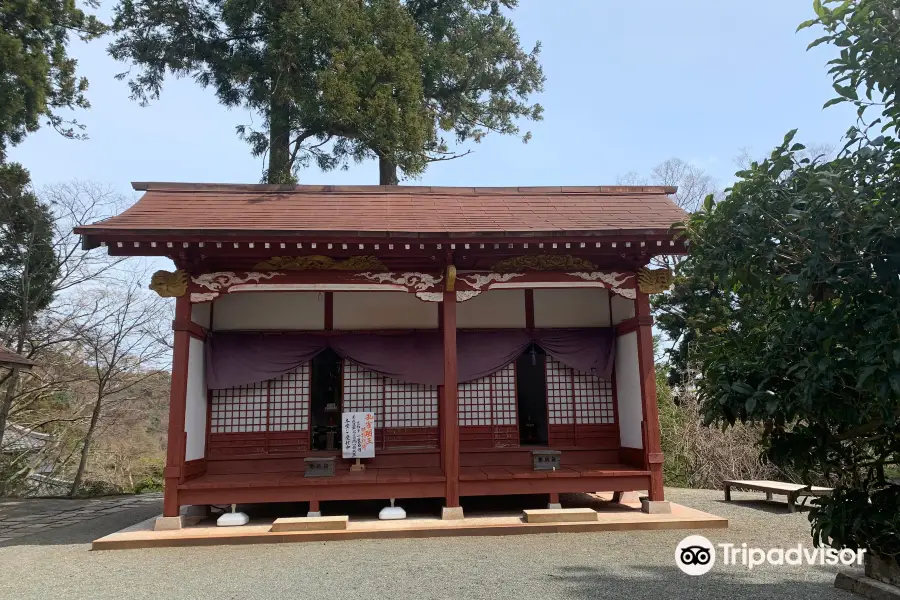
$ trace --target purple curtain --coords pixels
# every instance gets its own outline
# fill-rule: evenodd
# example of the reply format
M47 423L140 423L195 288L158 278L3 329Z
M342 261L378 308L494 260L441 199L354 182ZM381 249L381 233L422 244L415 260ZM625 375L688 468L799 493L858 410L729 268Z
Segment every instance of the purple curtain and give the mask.
M440 332L412 332L400 334L349 334L329 337L331 347L343 358L351 360L365 368L396 380L412 383L439 385L443 380L443 344Z
M206 371L206 381L208 389L223 389L256 383L281 376L309 361L328 346L327 337L311 335L282 335L214 333L207 336L205 357Z
M443 384L443 339L440 331L391 334L376 333L318 334L290 334L276 335L233 333L212 333L207 339L206 366L207 384L210 389L222 389L255 383L281 376L310 360L329 346L343 358L351 360L370 370L399 381L430 385ZM464 382L482 378L508 365L524 352L532 341L537 343L550 355L571 368L607 379L611 376L614 357L614 330L610 328L521 331L460 331L457 335L458 381Z
M501 331L461 331L457 333L457 358L458 382L465 382L481 378L491 374L503 368L515 360L524 352L531 342L531 336L523 331ZM441 368L441 379L444 372Z
M545 352L569 367L607 380L611 378L614 364L615 332L614 328L581 328L583 329L534 330L534 341L543 348Z

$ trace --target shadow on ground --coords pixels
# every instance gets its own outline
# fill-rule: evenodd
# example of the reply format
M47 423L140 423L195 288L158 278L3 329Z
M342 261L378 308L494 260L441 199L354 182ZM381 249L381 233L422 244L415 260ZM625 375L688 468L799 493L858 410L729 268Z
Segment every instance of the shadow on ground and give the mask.
M547 508L548 498L546 494L530 495L490 496L460 498L466 517L521 515L523 510ZM351 501L324 501L320 503L320 509L323 515L347 515L352 519L377 519L380 510L390 504L386 500L353 500ZM255 521L272 520L281 517L306 516L310 505L305 502L246 505L239 505L238 510L245 512ZM563 494L560 499L565 508L591 508L598 511L614 510L619 511L631 511L640 509L611 503L587 494ZM440 516L444 500L439 498L420 498L418 499L398 499L396 505L405 509L409 518L435 517ZM229 506L218 507L230 510Z
M58 515L51 527L32 534L0 542L0 547L85 544L161 514L162 499L113 513L98 513L96 518L68 524L65 515ZM472 497L460 499L466 516L519 516L524 509L547 508L547 494L529 495ZM248 513L252 522L263 523L282 517L306 516L310 505L306 502L239 505L238 510ZM347 515L352 519L377 519L380 510L390 504L384 500L322 502L320 509L323 515ZM443 499L428 498L424 499L399 499L396 504L405 509L409 518L438 517L441 513ZM587 507L600 511L611 510L638 510L602 500L587 494L563 494L560 499L566 508ZM58 500L60 512L80 507L90 510L90 502ZM29 503L37 508L41 502L24 500L17 509L17 516L28 515ZM220 505L219 510L230 510L230 505ZM214 523L218 512L205 522Z
M96 518L83 521L66 526L61 526L0 543L0 547L89 544L94 540L145 520L161 514L162 508L162 499L154 502L149 502L144 505L114 513L100 515Z
M747 572L737 568L718 566L705 575L694 577L684 574L674 565L670 567L652 566L642 567L619 565L612 567L578 566L564 567L547 575L569 589L572 598L597 599L610 599L673 600L687 597L703 600L714 598L723 598L755 600L787 599L794 600L819 600L839 592L818 581L801 579L796 572Z
M717 503L726 505L731 504L742 507L754 509L774 514L790 514L789 507L785 501L773 500L757 500L737 499L730 501L726 501L720 498ZM809 512L811 506L798 504L796 507L796 513L802 513Z

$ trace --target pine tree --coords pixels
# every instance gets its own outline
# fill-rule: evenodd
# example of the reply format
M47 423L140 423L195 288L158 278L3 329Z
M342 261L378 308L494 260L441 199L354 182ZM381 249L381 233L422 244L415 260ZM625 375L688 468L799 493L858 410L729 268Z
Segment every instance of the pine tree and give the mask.
M299 169L313 163L323 170L345 167L351 162L378 157L382 183L397 183L397 169L411 177L422 173L430 161L456 158L439 132L452 130L456 142L479 141L487 132L517 133L516 118L540 119L541 106L527 104L528 94L540 90L544 79L537 61L538 48L527 54L520 48L516 31L500 7L513 8L517 1L453 0L442 2L419 0L199 0L188 4L179 0L121 0L115 11L114 29L117 37L109 49L114 58L135 64L140 72L129 81L133 98L145 104L160 95L166 74L193 77L200 85L213 87L222 105L247 108L263 116L264 129L237 128L256 156L268 155L264 180L270 183L294 183Z
M77 61L68 55L67 50L70 35L74 34L83 40L93 39L105 32L105 27L93 16L78 8L75 0L16 0L0 3L0 100L0 161L5 160L7 148L22 141L27 134L37 130L43 119L63 135L70 138L83 137L81 124L63 117L60 109L88 108L89 104L84 94L88 86L87 79L76 75ZM87 5L95 7L97 3L92 0Z

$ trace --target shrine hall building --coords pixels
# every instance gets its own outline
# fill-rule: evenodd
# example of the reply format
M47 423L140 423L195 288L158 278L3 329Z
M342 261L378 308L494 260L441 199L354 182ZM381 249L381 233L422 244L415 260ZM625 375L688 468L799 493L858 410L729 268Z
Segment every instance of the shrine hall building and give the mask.
M301 186L135 183L144 194L131 208L107 220L77 228L86 249L104 246L111 255L169 257L176 270L155 273L149 287L162 296L175 298L174 344L163 515L177 517L182 506L308 501L311 513L328 500L441 498L446 519L461 517L460 497L546 493L551 504L559 503L559 493L648 490L649 503L664 501L649 295L669 289L671 273L647 268L653 256L683 254L687 248L674 225L686 217L668 196L677 190L666 187L565 187L497 188L389 186ZM348 412L373 412L375 455L357 466L341 454L341 414Z

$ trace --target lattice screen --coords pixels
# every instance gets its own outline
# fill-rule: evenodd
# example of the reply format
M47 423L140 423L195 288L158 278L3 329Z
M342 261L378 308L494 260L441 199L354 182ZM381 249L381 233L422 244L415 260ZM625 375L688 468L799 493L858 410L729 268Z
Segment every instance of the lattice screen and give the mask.
M310 373L309 362L301 368L269 382L269 431L288 431L307 430L309 422L310 386Z
M490 377L480 379L458 384L458 404L459 426L492 425L492 406Z
M343 402L342 409L349 412L360 411L374 412L376 416L376 428L436 427L438 423L438 391L436 386L405 383L390 379L365 369L353 362L345 360L343 364Z
M515 367L513 363L491 375L494 425L517 425L517 406L515 372Z
M438 423L438 390L436 386L430 386L404 383L386 378L384 388L386 421L385 426L390 428L405 427L436 427Z
M309 393L310 370L308 362L294 371L275 379L241 387L212 391L210 432L215 433L259 432L274 431L298 431L308 429Z
M573 371L573 394L576 424L611 424L615 422L612 385L610 380L604 380L592 375Z
M384 428L384 397L385 377L365 369L353 362L344 360L342 369L343 381L342 412L373 412L376 416L376 428Z
M458 385L459 426L517 425L517 406L514 362L493 374L483 378Z
M547 392L549 419L550 425L581 424L610 424L615 423L612 386L610 381L600 379L595 376L575 371L548 356L546 363Z

